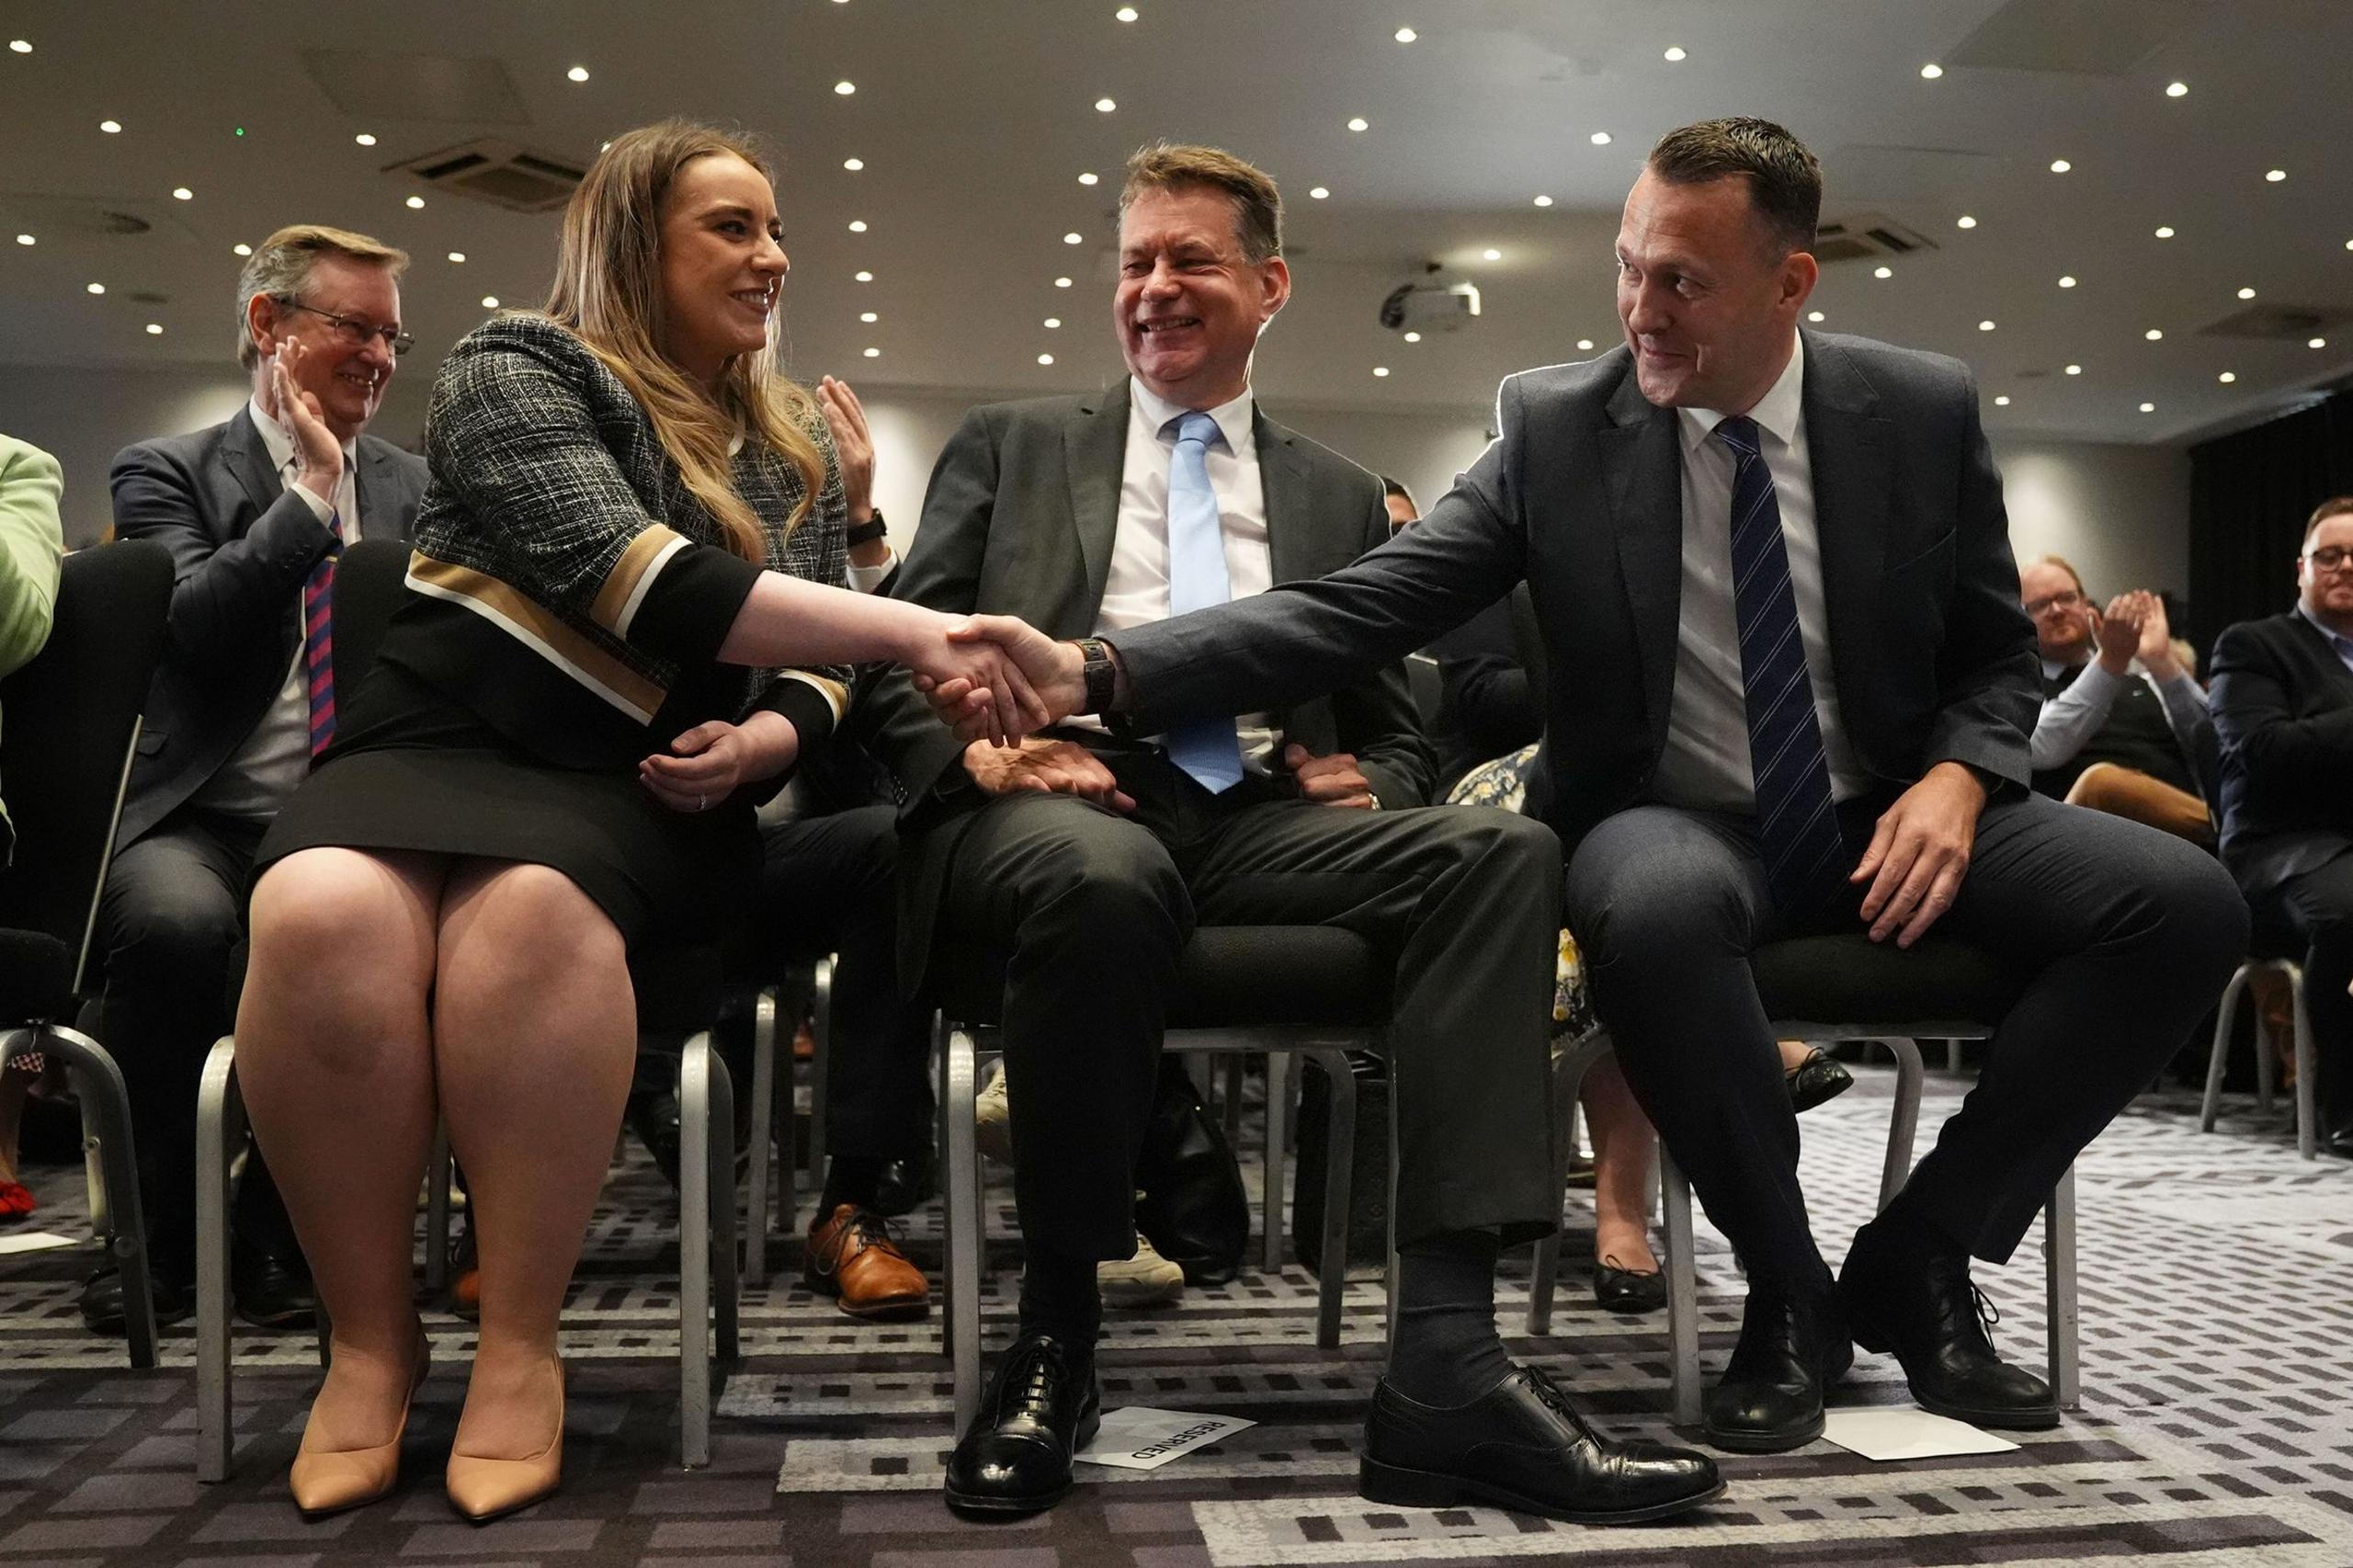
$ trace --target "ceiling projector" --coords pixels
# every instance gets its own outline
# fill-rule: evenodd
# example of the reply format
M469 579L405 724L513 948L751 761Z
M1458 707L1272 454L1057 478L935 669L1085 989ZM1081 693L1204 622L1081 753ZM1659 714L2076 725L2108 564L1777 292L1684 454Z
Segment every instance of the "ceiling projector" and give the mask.
M1481 313L1481 296L1476 285L1466 279L1448 276L1433 262L1425 276L1398 286L1383 300L1378 315L1381 324L1392 331L1424 333L1457 331Z

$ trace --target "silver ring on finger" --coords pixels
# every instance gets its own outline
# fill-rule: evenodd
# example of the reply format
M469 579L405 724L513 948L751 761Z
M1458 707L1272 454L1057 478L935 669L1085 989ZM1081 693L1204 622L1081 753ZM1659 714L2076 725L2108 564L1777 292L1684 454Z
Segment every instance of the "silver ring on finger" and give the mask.
M700 812L707 809L708 802L706 795L698 794L696 798L696 811Z

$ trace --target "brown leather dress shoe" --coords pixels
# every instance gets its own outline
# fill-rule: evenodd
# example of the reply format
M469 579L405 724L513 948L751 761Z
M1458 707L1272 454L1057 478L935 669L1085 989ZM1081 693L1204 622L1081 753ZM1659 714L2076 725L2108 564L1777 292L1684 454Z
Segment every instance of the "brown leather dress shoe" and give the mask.
M841 1311L855 1317L885 1320L919 1318L928 1313L929 1291L926 1277L899 1249L882 1219L855 1204L839 1204L814 1223L807 1238L803 1280L813 1291L836 1296Z

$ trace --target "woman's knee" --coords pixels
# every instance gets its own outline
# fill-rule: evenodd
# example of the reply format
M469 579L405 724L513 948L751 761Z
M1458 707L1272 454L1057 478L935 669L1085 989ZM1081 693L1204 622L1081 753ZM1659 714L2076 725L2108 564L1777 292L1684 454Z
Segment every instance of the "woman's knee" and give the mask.
M543 983L576 985L583 976L626 973L627 944L609 916L569 876L550 867L525 863L503 867L452 901L457 907L444 914L438 963L443 992L476 978L505 988Z

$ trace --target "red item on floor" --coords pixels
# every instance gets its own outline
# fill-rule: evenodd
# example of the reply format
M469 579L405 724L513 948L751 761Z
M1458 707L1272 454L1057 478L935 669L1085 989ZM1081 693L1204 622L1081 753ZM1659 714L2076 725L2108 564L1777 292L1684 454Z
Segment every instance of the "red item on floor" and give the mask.
M0 1182L0 1221L15 1221L30 1215L36 1210L38 1204L32 1193L20 1183L13 1181Z

